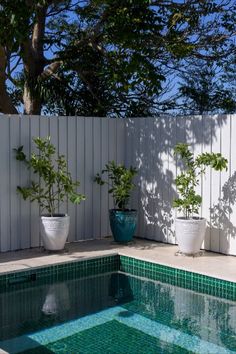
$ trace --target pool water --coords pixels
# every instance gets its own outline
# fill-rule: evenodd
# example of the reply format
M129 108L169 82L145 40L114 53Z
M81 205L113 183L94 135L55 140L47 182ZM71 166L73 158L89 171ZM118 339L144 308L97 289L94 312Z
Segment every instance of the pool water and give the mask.
M12 284L7 290L0 292L0 349L10 353L23 353L106 354L125 354L200 353L204 354L211 353L221 354L228 353L236 353L236 303L231 301L177 287L172 285L130 275L120 272L114 272L83 278L75 278L64 280L56 280L48 277L26 283Z

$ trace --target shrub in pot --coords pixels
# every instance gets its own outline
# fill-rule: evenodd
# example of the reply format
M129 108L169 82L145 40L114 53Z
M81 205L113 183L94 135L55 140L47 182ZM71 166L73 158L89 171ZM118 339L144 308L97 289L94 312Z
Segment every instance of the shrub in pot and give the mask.
M110 224L113 236L115 241L121 243L126 243L132 240L136 228L137 222L137 210L132 209L128 209L131 192L134 189L135 185L133 182L133 178L137 173L137 169L131 166L127 168L123 165L116 165L115 161L111 161L106 165L104 170L102 170L101 175L98 173L95 178L95 181L100 185L108 184L109 188L109 193L113 195L114 208L109 211L109 216ZM108 175L108 181L103 180L102 177L103 173Z
M29 186L24 187L18 186L17 190L22 196L24 200L28 199L32 202L36 202L39 204L41 212L45 210L46 214L41 216L41 233L45 249L50 250L63 250L69 231L70 218L68 215L58 213L61 203L68 198L73 203L79 204L83 200L85 199L84 195L77 193L78 181L74 182L72 179L71 175L67 170L67 164L64 156L62 155L57 156L55 147L50 141L50 137L43 138L35 137L33 141L39 153L32 152L30 157L28 160L21 145L16 151L16 160L23 162L28 169L32 170L34 174L38 177L38 182L34 181L30 182Z
M205 235L206 225L206 219L198 216L197 215L202 202L202 197L196 193L195 188L199 183L199 179L205 172L207 165L217 171L222 171L223 169L227 169L227 165L228 161L219 153L205 153L199 154L194 160L194 155L190 150L188 144L180 143L174 148L174 153L181 158L185 168L185 170L178 175L175 181L176 183L177 191L180 197L174 200L173 206L183 213L183 217L176 218L175 224L176 238L179 246L179 250L181 253L193 255L199 253Z

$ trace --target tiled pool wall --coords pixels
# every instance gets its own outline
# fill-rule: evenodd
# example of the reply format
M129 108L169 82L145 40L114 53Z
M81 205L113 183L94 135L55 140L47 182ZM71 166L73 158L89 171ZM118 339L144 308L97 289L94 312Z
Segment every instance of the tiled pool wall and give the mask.
M0 291L9 288L9 285L12 289L16 285L20 283L25 283L27 287L28 281L32 282L37 279L37 280L47 278L51 281L63 280L64 281L77 277L86 277L109 272L114 272L119 270L120 261L119 260L119 255L113 255L109 256L101 257L84 260L79 260L66 263L57 264L44 267L33 268L22 271L13 272L7 273L0 275Z
M83 276L70 278L67 274L67 269L62 276L55 278L55 275L37 278L37 281L27 282L10 283L4 291L0 291L0 341L20 336L27 332L37 331L43 328L48 328L55 325L75 318L79 318L102 311L108 306L116 306L116 299L110 296L112 295L111 278L120 273L114 272L107 272L85 277Z
M236 283L212 277L193 272L188 271L163 265L145 261L125 256L120 256L120 271L134 275L151 279L157 281L159 281L180 287L198 292L231 300L236 301Z
M86 277L103 273L121 271L130 274L151 279L152 280L159 281L191 290L235 301L236 299L236 283L208 276L168 266L137 259L131 257L119 255L112 255L89 259L76 261L43 267L8 273L0 275L0 290L3 291L9 287L14 288L14 284L25 283L27 287L27 282L45 278L46 277L56 281L61 279L65 280L77 277Z

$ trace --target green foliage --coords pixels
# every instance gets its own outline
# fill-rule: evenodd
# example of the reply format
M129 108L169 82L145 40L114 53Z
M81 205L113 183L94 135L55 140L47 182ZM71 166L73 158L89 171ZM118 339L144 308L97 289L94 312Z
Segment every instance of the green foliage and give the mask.
M120 209L125 210L129 202L131 192L135 186L133 182L133 178L137 173L137 169L131 166L127 168L123 165L116 165L115 161L111 161L104 167L106 167L101 173L101 175L98 173L95 177L95 181L100 185L108 184L109 188L109 193L113 195L114 205ZM108 173L108 181L103 180L102 177L104 173Z
M177 190L181 197L174 200L173 205L174 207L183 212L186 218L190 218L193 214L197 214L200 206L202 202L202 197L196 193L195 189L199 182L200 177L204 174L207 166L212 168L217 171L221 171L227 169L227 165L228 161L219 153L203 153L199 155L194 159L194 155L189 149L188 144L180 143L176 145L174 151L175 155L180 156L185 166L185 171L181 172L177 177L175 181L177 188Z
M234 58L235 14L235 0L209 1L185 1L125 0L92 0L78 1L36 0L28 1L2 0L0 6L0 45L4 46L7 58L5 83L13 104L21 111L24 98L24 88L29 88L31 95L39 99L42 112L48 114L95 116L117 116L154 115L173 106L174 100L169 98L174 78L178 77L179 72L186 72L190 60L194 62L200 58L207 64L214 61L218 67L226 68L231 54ZM226 98L222 97L224 108L233 105L230 93ZM46 71L50 65L60 60L60 68ZM35 33L41 34L36 44ZM33 30L40 27L40 31Z
M39 177L37 182L31 181L30 186L26 187L17 186L17 190L22 196L24 200L28 199L32 202L36 201L42 210L46 210L52 217L57 211L61 203L68 197L72 203L78 204L83 200L85 200L85 196L76 192L76 190L80 183L78 181L73 182L71 175L67 170L67 164L64 156L62 155L57 156L55 147L50 141L50 137L43 138L35 137L33 141L39 153L32 152L30 157L28 160L21 146L14 150L16 153L16 159L24 163L26 167Z
M179 88L180 98L181 102L180 106L184 113L189 114L198 114L221 113L232 113L236 112L236 99L235 93L233 90L233 81L229 86L230 78L225 74L229 71L228 64L224 69L225 73L213 64L204 65L204 61L197 61L192 65L190 65L186 72L181 77L182 81Z
M19 43L27 38L29 33L30 25L29 19L32 13L32 9L35 5L37 1L32 1L32 8L26 4L28 3L24 0L18 0L17 2L13 0L2 0L0 4L0 45L8 45L13 51L17 51L19 48Z

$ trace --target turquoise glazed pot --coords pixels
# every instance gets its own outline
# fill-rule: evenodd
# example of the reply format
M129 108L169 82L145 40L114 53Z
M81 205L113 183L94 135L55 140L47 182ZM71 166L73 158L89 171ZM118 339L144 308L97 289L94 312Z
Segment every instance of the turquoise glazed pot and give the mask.
M137 224L137 211L135 210L126 210L110 209L109 212L110 225L114 239L116 242L121 243L126 243L132 240Z

